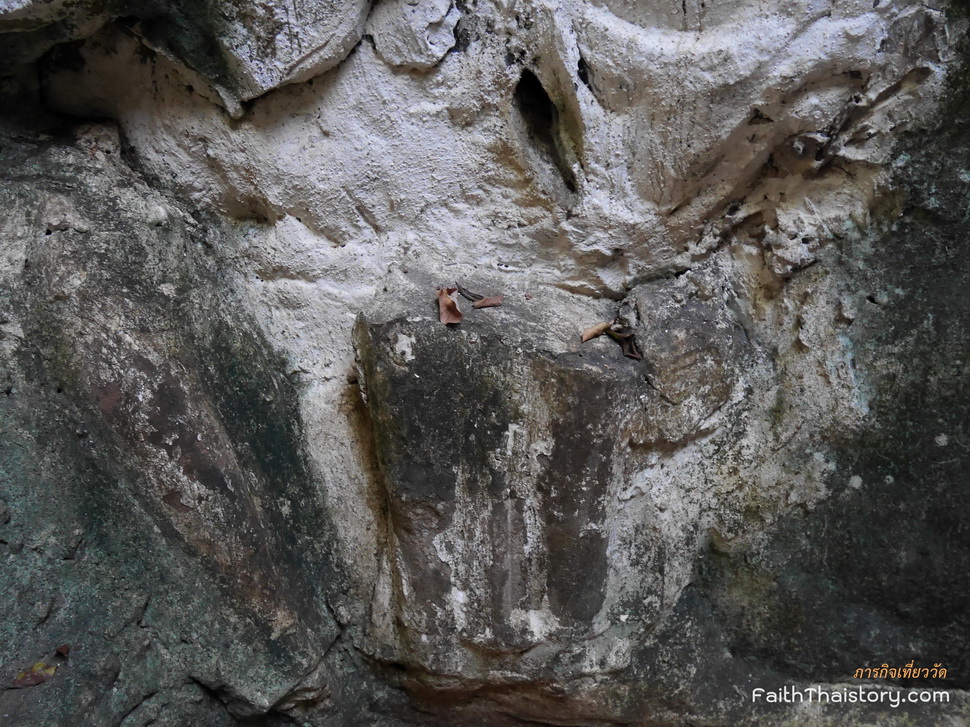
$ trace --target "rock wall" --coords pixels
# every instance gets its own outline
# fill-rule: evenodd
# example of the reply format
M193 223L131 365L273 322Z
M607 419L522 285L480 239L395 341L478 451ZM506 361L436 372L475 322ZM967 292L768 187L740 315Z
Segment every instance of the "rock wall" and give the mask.
M380 1L376 3L44 3L22 0L0 7L4 92L0 299L0 547L5 552L1 663L10 676L0 707L7 724L122 725L902 724L967 720L967 451L966 180L970 178L961 57L967 26L961 6L940 9L909 0L875 2ZM950 690L947 705L790 707L750 702L752 687L857 686L856 668L914 661L947 665L946 681L883 680L881 691L927 685ZM482 296L505 295L501 308L464 309L460 325L439 323L435 289L458 285ZM42 660L43 683L28 687L17 673ZM581 343L580 332L603 321L612 333Z

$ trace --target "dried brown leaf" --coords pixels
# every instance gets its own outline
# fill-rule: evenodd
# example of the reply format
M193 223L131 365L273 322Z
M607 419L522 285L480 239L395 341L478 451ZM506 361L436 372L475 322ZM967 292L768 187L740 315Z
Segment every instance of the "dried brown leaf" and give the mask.
M457 324L461 322L463 316L455 300L451 296L458 288L447 288L445 289L438 289L437 296L438 296L439 316L440 322L444 324Z
M592 339L602 335L609 329L611 324L608 322L602 322L584 329L581 336L581 342L584 343Z
M619 340L622 352L624 356L635 360L642 360L642 356L637 348L634 337L630 335Z
M473 308L477 309L495 307L500 307L502 304L504 299L504 295L498 295L496 296L488 297L477 301L473 304Z
M22 688L35 686L44 682L51 678L55 673L57 669L57 665L49 665L44 662L36 662L33 666L18 673L11 684L11 688Z
M67 658L70 652L70 646L67 644L63 644L58 646L56 650L57 654L65 658Z
M604 332L620 345L622 354L626 357L636 360L642 360L642 356L636 346L634 334L630 328L618 328L613 326L608 330Z
M162 497L163 502L179 512L185 513L193 510L193 508L183 503L180 498L180 494L177 490L172 490Z

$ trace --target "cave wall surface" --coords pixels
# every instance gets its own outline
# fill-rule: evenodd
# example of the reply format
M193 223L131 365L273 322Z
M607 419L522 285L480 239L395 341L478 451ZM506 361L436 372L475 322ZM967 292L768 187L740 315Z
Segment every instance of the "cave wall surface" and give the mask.
M965 8L912 1L380 0L373 2L49 2L14 0L0 4L0 452L0 721L13 725L687 725L964 724L970 717L970 513L970 345L970 139L966 121ZM880 694L900 696L915 686L948 690L943 705L752 703L752 688L858 688L857 667L946 665L946 679L864 681ZM458 285L482 296L505 295L502 307L475 309L461 297L462 323L440 324L435 289ZM629 338L580 340L581 331L602 321ZM17 675L39 661L47 668L32 687Z

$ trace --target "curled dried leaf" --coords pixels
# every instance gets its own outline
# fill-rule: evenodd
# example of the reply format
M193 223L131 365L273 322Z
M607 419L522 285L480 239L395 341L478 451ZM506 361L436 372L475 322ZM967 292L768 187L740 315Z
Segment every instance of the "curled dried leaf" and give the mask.
M473 308L477 309L493 307L499 307L502 305L504 298L504 294L480 299L473 304Z
M439 316L440 322L444 324L456 324L461 322L463 316L457 304L452 295L458 288L445 288L443 289L438 289L437 296L438 296Z
M581 337L581 342L585 343L585 342L602 335L609 329L611 324L608 322L602 322L583 330Z
M37 662L33 666L18 673L11 684L12 688L24 688L38 685L51 678L55 673L57 669L57 665L49 665L44 662Z

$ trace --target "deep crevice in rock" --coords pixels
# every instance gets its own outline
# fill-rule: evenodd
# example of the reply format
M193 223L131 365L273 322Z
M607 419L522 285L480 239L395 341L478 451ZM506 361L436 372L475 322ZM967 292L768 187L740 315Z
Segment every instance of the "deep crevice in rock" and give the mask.
M577 75L581 82L592 92L593 91L589 77L589 68L583 56L580 56L577 65Z
M559 110L536 75L528 69L524 69L515 90L514 96L516 105L524 120L530 137L540 151L551 161L558 171L566 187L570 192L575 193L578 188L576 177L563 150L559 134Z

